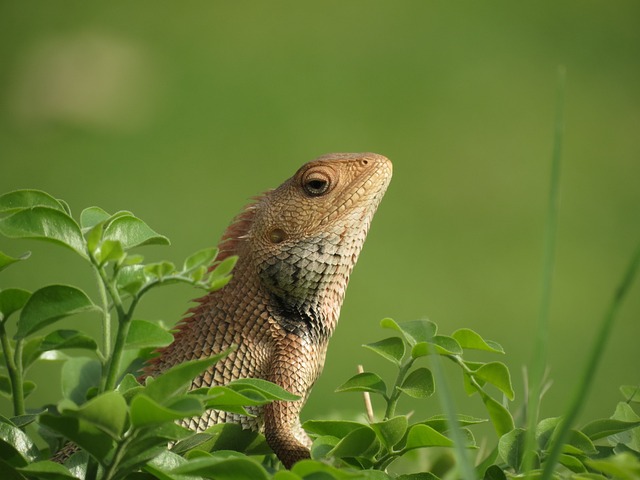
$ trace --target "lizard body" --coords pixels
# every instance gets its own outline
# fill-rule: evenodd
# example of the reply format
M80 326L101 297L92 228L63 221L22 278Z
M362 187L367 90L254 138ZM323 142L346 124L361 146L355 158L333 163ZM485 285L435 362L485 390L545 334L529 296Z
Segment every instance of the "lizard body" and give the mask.
M271 381L300 396L301 400L293 402L274 402L258 409L256 418L213 410L184 422L185 426L199 432L218 422L238 422L244 427L262 431L272 449L288 469L298 460L309 457L310 440L300 426L299 415L313 384L322 370L329 339L336 326L349 277L364 242L372 217L390 182L392 171L391 162L383 156L371 153L353 154L327 154L302 166L296 174L279 187L260 196L241 213L227 229L220 244L219 261L231 255L239 256L231 281L227 286L198 300L198 304L180 324L173 343L159 351L160 355L146 367L145 375L156 375L181 362L213 355L235 344L238 349L193 380L192 388L224 384L238 378L259 378Z

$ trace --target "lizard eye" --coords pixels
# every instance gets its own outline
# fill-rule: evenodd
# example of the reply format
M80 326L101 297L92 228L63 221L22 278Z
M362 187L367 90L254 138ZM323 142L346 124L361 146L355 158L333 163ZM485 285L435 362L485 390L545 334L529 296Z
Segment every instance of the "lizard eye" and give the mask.
M310 196L320 196L328 192L330 188L331 184L329 176L323 172L316 171L312 171L305 175L302 181L302 185L306 193Z

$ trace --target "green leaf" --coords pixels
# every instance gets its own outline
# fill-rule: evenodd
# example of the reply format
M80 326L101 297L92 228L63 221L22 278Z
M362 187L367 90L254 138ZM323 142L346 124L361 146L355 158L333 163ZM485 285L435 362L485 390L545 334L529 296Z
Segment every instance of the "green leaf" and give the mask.
M395 330L401 333L409 345L413 346L417 343L430 341L436 335L437 329L436 324L428 320L415 320L407 322L404 322L400 325L390 318L385 318L380 323L381 327Z
M274 480L302 480L302 477L290 471L286 470L279 470L274 474L273 479Z
M125 349L156 348L166 346L173 342L173 335L157 324L142 320L132 320L125 344Z
M23 289L12 288L0 291L0 324L5 322L13 313L23 308L31 296L30 292Z
M36 385L33 381L27 380L26 379L23 383L23 388L24 398L26 398L36 389Z
M439 414L431 417L421 423L425 424L433 428L441 433L451 429L449 425L449 421L447 415L443 414ZM487 420L466 415L462 414L457 414L456 419L459 426L465 426L477 424L486 422Z
M106 240L116 240L120 242L125 251L138 246L149 245L169 245L170 243L167 237L159 234L153 230L143 221L131 215L122 215L109 222L105 227L103 237Z
M640 426L640 421L627 421L612 419L601 419L590 422L580 430L593 441L626 431L634 428Z
M267 480L268 476L266 470L255 461L240 455L235 452L220 452L222 455L198 458L189 461L171 470L171 474L184 475L199 475L218 480Z
M583 433L577 430L572 429L567 443L570 446L578 449L578 454L594 455L597 454L597 450L594 445L592 441ZM570 451L567 453L571 453Z
M250 454L263 454L271 452L271 450L266 443L264 436L255 431L243 429L241 425L233 423L221 423L209 427L205 432L211 436L211 439L206 442L203 446L199 447L210 451L227 450L233 450Z
M627 451L604 459L592 460L586 460L586 464L590 467L606 474L616 479L623 480L637 480L640 476L640 460L635 456Z
M333 436L326 435L324 436L320 436L315 438L310 449L310 454L312 459L317 460L321 460L327 458L329 452L339 443L339 439ZM361 427L362 425L358 426Z
M63 245L73 250L87 260L85 243L79 226L71 217L62 211L47 207L35 207L27 210L21 210L7 217L0 219L0 233L10 238L26 238L46 240Z
M101 373L101 365L99 361L86 357L72 357L63 364L61 379L61 384L63 396L78 405L83 404L86 400L86 396L87 392L90 388L98 386Z
M217 264L211 273L211 276L220 278L230 274L238 260L238 256L231 256L226 258Z
M384 381L377 374L370 372L362 372L352 377L334 391L339 392L364 392L362 391L377 393L385 397L386 399L386 394L387 388Z
M190 279L194 282L200 282L205 276L207 272L207 267L203 266L200 266L195 269L188 274Z
M237 262L238 258L237 256L231 256L218 263L210 274L207 280L209 290L214 291L218 290L228 283L230 281L231 277L230 273Z
M104 223L102 222L89 229L86 235L86 242L88 251L92 254L95 255L99 248L102 239Z
M497 435L501 436L509 432L514 429L514 423L513 418L508 410L494 399L488 395L484 394L484 392L480 392L481 396Z
M59 432L85 450L100 462L104 464L104 459L114 446L112 438L94 425L82 419L66 415L64 416L56 416L49 414L42 414L40 417L40 423L45 426Z
M260 394L249 397L233 390L225 386L214 386L209 389L209 398L206 399L205 407L208 409L214 409L237 413L248 416L254 416L242 407L251 406L263 405L270 402L268 399Z
M503 470L499 466L495 465L491 465L486 470L484 475L483 480L508 480Z
M23 342L22 361L23 369L28 369L35 361L39 359L43 352L41 351L40 347L44 338L43 336L33 336Z
M3 480L27 480L27 477L18 472L15 468L3 460L2 456L0 454L0 471L4 473Z
M433 376L431 372L428 368L421 367L411 372L404 380L401 387L396 387L402 392L414 398L422 399L431 397L435 390L435 386Z
M399 366L405 353L405 344L399 337L390 337L374 343L362 345L366 348L376 353Z
M127 373L122 380L118 385L119 386L115 389L119 392L127 399L129 394L133 390L141 389L143 388L135 377L131 373Z
M627 402L640 403L640 385L624 385L619 388L622 394Z
M118 289L130 294L131 295L136 295L147 281L143 265L132 265L130 266L125 266L119 270L116 278L116 282Z
M452 355L462 355L463 351L461 347L458 343L453 337L441 335L434 335L430 343L433 343L436 347L436 349L439 354Z
M55 330L43 338L38 350L41 352L53 350L71 349L73 348L86 349L96 351L97 347L96 341L92 338L77 330Z
M37 448L30 438L21 430L15 426L5 423L0 423L0 458L9 464L16 467L26 466L27 464L36 460L39 453Z
M38 418L38 414L27 414L23 415L12 417L10 423L22 429L27 426L35 422ZM5 423L9 423L8 419Z
M390 450L405 436L408 426L407 416L401 415L382 422L372 423L371 427L376 433L384 446L389 450Z
M560 417L552 417L541 420L536 427L536 431L535 436L539 446L543 450L549 448L549 442L554 431L557 427L561 419Z
M309 420L302 425L305 430L319 436L332 436L339 439L344 437L354 430L361 428L363 424L358 422L337 420Z
M62 206L64 211L70 216L72 216L72 214L70 206L65 200L61 199L57 199L57 200L61 206Z
M202 266L208 267L218 254L218 249L214 247L203 249L189 256L185 261L183 267L183 273L189 273L197 269Z
M509 400L514 400L515 394L512 385L509 371L505 364L500 362L491 362L483 365L474 372L473 376L481 379L496 386L499 390L505 394Z
M12 385L10 379L6 376L2 375L0 375L0 394L1 394L7 398L12 398L12 392L13 394Z
M143 468L143 470L151 474L155 478L161 480L188 480L184 477L169 473L172 469L188 462L187 460L180 456L168 451L163 451L151 459Z
M352 457L366 457L375 455L379 447L379 443L376 437L375 431L371 428L367 426L363 426L351 432L341 439L338 443L327 455L339 458Z
M17 190L0 195L0 213L5 214L40 206L52 208L65 213L65 209L59 201L47 193L39 190Z
M578 455L593 455L597 453L597 450L589 437L583 432L576 430L570 430L570 435L566 443L563 447L563 452ZM553 437L553 433L561 421L561 417L553 417L541 420L536 428L536 439L541 449L546 449L550 447L549 443Z
M411 354L413 358L417 358L435 353L445 355L461 355L463 352L460 346L452 337L435 335L437 336L432 337L432 341L426 342L418 342L413 346Z
M217 456L196 458L171 470L171 474L184 475L199 475L218 480L267 480L268 476L266 470L255 461L240 455L235 452L221 452Z
M161 262L149 264L144 267L144 271L147 275L158 278L158 279L162 279L174 273L176 269L174 263L167 261L163 261Z
M246 395L250 392L254 391L260 393L266 398L272 400L295 401L300 399L302 397L291 393L279 386L271 382L262 379L254 378L241 378L228 383L226 386L229 388Z
M452 336L460 345L464 349L469 349L480 350L504 354L503 348L497 343L492 341L488 341L482 338L479 334L472 330L467 328L463 328L455 331Z
M109 214L101 208L96 206L85 208L81 213L80 218L80 224L84 232L89 231L97 225L101 223L105 222L110 218L110 214Z
M294 465L290 471L295 474L305 479L314 480L334 480L332 479L341 480L351 478L358 478L359 475L348 472L343 469L339 469L315 460L303 460L294 464Z
M95 256L100 266L102 266L109 262L119 262L123 259L125 255L123 247L120 241L116 240L110 240L108 239L103 241L100 245L99 249L95 252Z
M84 312L100 310L91 301L83 291L75 287L66 285L49 285L34 292L24 306L21 313L15 338L21 339L65 317Z
M31 253L27 252L19 257L15 258L7 255L0 251L0 272L6 268L10 265L14 263L18 262L22 260L25 260L30 257Z
M637 452L640 452L640 428L629 430L615 434L611 439L614 442L621 443ZM635 422L640 420L640 416L638 416L629 404L625 402L619 402L617 406L614 414L612 417L613 419L631 422Z
M210 292L213 292L219 290L228 284L232 278L231 274L221 278L213 277L207 280L201 285L205 288Z
M559 463L570 470L575 473L585 473L587 470L583 463L577 458L571 455L564 454L560 454L558 458Z
M60 464L47 460L33 463L24 467L18 468L17 470L25 474L30 478L34 478L49 480L78 480L67 468Z
M141 393L133 397L130 408L130 414L132 426L139 428L173 421L202 414L204 408L201 402L194 396L182 396L174 399L170 402L159 403L155 400Z
M124 399L120 393L115 391L110 391L93 398L80 407L78 407L67 400L63 400L59 407L62 413L69 416L80 418L94 425L117 440L123 433L127 416L127 405Z
M135 471L142 468L146 470L146 466L149 462L153 462L158 457L168 452L166 445L167 441L162 439L149 437L142 440L138 440L127 449L125 454L119 467L119 471ZM145 476L144 479L149 478ZM151 477L155 479L157 477ZM181 478L180 480L185 480Z
M192 433L171 447L171 451L178 454L183 454L191 450L202 446L213 438L213 436L207 433L202 432L196 433L190 432Z
M517 472L520 472L525 452L526 430L521 428L517 428L501 436L498 445L499 452L504 461Z
M453 446L453 442L439 432L427 425L417 424L411 427L408 434L406 444L404 450L407 451L412 449L428 447L449 447Z
M185 392L191 384L193 379L205 370L230 353L233 349L227 349L226 351L208 358L184 362L173 367L156 378L151 382L147 384L144 391L147 396L161 403Z

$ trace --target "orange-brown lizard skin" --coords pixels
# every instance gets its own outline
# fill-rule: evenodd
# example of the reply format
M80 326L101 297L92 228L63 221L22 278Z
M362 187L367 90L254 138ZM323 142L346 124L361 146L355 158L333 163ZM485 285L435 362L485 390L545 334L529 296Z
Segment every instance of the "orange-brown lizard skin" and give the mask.
M268 380L303 398L294 402L273 402L258 410L256 418L212 410L183 424L199 432L218 422L238 422L244 427L263 431L269 445L288 469L298 460L309 458L310 440L300 426L299 415L312 387L323 367L328 341L336 326L348 281L368 231L370 223L391 179L392 165L386 157L371 153L337 153L323 156L302 166L295 175L279 187L260 196L237 217L224 234L220 247L219 261L231 255L240 256L228 286L201 298L198 306L190 310L191 315L180 324L173 343L160 351L160 356L152 361L145 371L146 375L156 375L181 362L213 355L235 344L237 349L193 381L192 388L224 384L234 379L250 377Z

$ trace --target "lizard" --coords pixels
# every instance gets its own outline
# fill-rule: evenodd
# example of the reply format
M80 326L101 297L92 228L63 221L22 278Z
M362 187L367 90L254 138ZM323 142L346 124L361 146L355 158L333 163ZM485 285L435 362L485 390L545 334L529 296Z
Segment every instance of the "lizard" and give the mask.
M196 300L197 304L177 326L173 343L159 350L159 355L148 363L144 375L156 376L178 363L217 354L235 344L234 351L193 380L192 388L221 385L238 378L259 378L268 380L299 396L299 401L276 401L259 408L254 418L222 411L208 410L201 416L185 420L182 425L200 432L216 423L235 422L247 428L263 432L267 442L285 467L290 468L296 462L309 457L310 440L300 425L299 415L312 387L323 367L329 339L336 327L350 274L357 260L374 214L391 180L392 164L386 157L372 153L336 153L322 156L304 165L280 186L257 197L230 224L220 240L218 262L235 254L239 257L230 282L223 288Z

